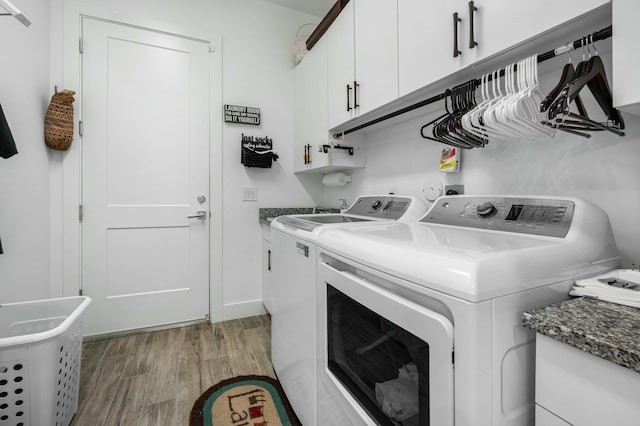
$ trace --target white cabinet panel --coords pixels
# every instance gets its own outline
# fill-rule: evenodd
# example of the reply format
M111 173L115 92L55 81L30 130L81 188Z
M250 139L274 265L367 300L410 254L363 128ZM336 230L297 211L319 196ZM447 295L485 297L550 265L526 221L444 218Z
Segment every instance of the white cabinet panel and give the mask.
M476 60L480 60L509 48L516 44L530 39L563 24L610 2L609 0L565 0L561 1L553 0L519 1L487 0L478 0L474 2L478 9L475 15L475 38L478 42Z
M340 13L324 36L327 40L328 62L328 117L329 129L347 121L354 116L356 96L354 96L355 86L355 51L354 18L355 1L350 1Z
M273 254L270 228L266 225L260 225L263 227L262 231L263 235L262 246L262 294L263 304L269 313L274 313L274 299L272 266Z
M327 166L329 157L318 154L318 147L327 143L329 139L327 115L327 53L326 39L322 38L316 43L312 49L297 66L294 71L295 87L294 103L295 109L294 135L295 139L294 152L294 171L299 172Z
M461 66L464 54L456 58L453 57L453 14L462 3L458 1L437 0L433 1L419 0L401 0L398 5L398 50L399 72L399 95L403 96L452 73ZM460 23L460 32L464 27L464 21ZM459 37L463 37L463 33L459 32Z
M403 96L445 77L453 72L511 48L609 3L609 0L568 0L560 2L552 0L523 1L481 0L474 1L475 10L471 12L468 1L426 0L404 0L398 3L398 21L399 95ZM459 19L457 33L459 56L454 57L454 24L453 15L457 11ZM478 44L470 48L471 23L473 18L473 38Z
M583 426L600 426L604 425L635 426L640 418L640 400L637 393L640 388L640 373L633 371L541 334L536 334L536 403L571 424Z
M397 16L398 0L365 0L356 2L355 19L355 74L358 85L357 98L359 106L356 111L358 115L363 114L396 99L398 95L398 25Z
M327 53L327 39L322 37L313 48L298 65L294 71L295 84L294 167L295 172L325 173L354 168L364 167L364 159L361 135L349 135L342 141L332 140L329 133L328 116L327 82L328 76ZM349 146L353 148L353 155L349 155L348 151L329 148L323 150L324 145L333 147L334 145Z
M329 128L333 128L353 118L370 111L391 101L398 97L397 14L398 0L351 0L333 23L325 35L328 43L328 82Z
M637 76L637 71L640 67L640 57L637 53L637 44L640 39L640 27L637 22L640 15L640 2L636 0L613 0L612 4L613 20L613 65L612 86L614 106L635 115L640 115L640 80Z

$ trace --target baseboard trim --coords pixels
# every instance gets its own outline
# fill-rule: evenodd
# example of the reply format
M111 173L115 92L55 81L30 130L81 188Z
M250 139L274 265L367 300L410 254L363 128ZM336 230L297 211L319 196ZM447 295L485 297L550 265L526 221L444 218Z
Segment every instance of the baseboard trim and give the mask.
M185 327L209 323L210 321L206 319L199 319L184 322L172 323L148 327L132 329L120 331L97 334L86 336L83 337L83 342L90 342L100 340L126 336L134 334L146 333L166 330L169 329Z
M261 300L255 300L253 301L243 302L239 303L229 304L223 306L223 321L231 320L260 315L266 314L267 312Z

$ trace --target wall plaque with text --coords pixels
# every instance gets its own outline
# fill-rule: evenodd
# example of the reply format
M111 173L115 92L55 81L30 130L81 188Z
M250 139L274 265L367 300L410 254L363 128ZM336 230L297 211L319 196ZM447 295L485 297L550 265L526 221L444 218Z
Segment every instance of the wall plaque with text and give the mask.
M234 123L254 125L260 125L260 118L261 116L259 108L244 106L232 105L224 104L224 121L230 123Z

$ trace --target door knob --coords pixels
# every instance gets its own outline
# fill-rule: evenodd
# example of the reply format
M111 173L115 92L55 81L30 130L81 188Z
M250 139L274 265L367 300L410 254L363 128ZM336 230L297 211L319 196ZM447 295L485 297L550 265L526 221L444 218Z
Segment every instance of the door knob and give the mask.
M188 215L188 218L191 219L195 218L199 220L205 220L207 216L207 211L205 210L199 210L194 214L192 214Z

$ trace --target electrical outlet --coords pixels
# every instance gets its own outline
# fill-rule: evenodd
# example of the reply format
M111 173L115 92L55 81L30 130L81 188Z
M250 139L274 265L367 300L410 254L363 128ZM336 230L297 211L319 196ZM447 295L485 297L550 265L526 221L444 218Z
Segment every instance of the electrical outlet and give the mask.
M464 185L445 185L444 194L447 195L460 195L464 194Z
M257 188L255 187L243 187L242 190L242 200L245 201L257 201Z

